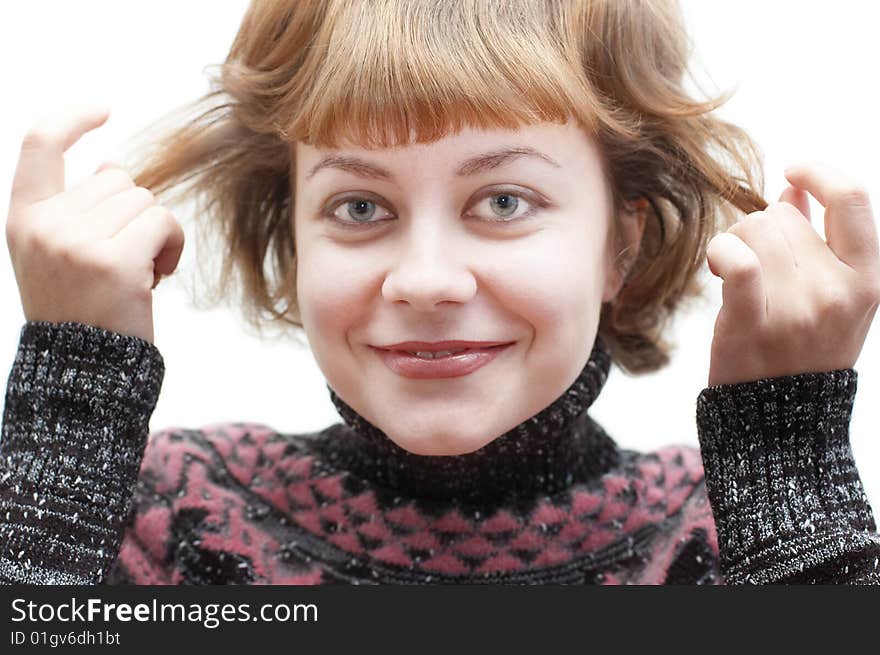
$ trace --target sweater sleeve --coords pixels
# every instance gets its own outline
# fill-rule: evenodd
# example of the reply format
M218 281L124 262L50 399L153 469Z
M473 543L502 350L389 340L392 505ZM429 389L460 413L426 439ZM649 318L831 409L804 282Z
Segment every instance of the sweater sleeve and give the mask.
M697 401L697 426L709 498L717 529L722 572L728 584L812 584L821 583L880 584L880 537L853 458L849 438L849 427L857 380L856 370L843 369L711 386L702 390Z
M19 344L7 385L0 446L0 583L84 584L101 582L116 558L148 434L148 423L159 396L165 366L157 347L142 339L79 323L27 322L22 328Z

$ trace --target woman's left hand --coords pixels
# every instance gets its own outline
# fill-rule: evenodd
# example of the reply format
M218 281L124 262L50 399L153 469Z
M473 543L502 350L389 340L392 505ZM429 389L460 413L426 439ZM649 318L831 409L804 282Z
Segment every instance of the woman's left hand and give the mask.
M787 169L785 175L791 185L781 194L780 201L749 215L710 240L706 254L710 271L722 279L723 304L715 323L708 386L810 372L819 372L853 367L862 348L872 320L880 302L880 248L869 197L864 188L836 170L812 162ZM824 220L827 243L811 225L807 191L825 208Z

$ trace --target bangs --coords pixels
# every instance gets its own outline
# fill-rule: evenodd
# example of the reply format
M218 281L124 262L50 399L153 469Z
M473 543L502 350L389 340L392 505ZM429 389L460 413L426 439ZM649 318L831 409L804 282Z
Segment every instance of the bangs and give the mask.
M413 0L331 2L303 60L281 92L279 112L275 115L283 139L336 148L342 141L368 148L431 142L465 127L514 129L522 125L543 122L563 123L574 118L590 131L595 128L598 99L579 63L574 45L559 42L571 20L564 15L564 3Z

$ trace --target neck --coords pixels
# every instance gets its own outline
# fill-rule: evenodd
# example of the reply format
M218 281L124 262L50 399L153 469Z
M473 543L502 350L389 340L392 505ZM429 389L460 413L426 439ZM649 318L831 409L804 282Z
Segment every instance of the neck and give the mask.
M574 484L596 478L619 462L619 452L614 442L586 412L605 383L610 367L610 355L598 338L588 361L574 382L551 404L480 449L463 455L445 456L416 455L401 448L347 404L328 386L331 399L345 422L319 446L332 450L330 461L395 496L414 498L429 502L489 509L507 503L529 503L538 495L556 493Z

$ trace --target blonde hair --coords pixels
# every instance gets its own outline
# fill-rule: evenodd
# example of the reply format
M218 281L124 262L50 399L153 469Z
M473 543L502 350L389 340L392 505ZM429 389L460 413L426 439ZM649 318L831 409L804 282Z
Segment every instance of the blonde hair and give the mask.
M214 290L214 302L230 297L236 286L245 318L255 327L268 323L301 327L295 293L296 249L292 231L291 142L298 141L321 147L336 147L343 141L369 147L431 142L465 126L488 129L576 119L599 143L615 217L632 200L640 199L649 217L636 259L621 251L617 260L627 280L615 300L602 306L599 331L618 366L631 373L652 371L668 363L670 345L662 336L669 319L682 301L703 293L698 278L709 238L736 220L736 213L764 209L759 151L744 131L712 114L733 92L704 100L693 99L684 88L691 50L677 2L662 0L546 0L542 1L332 0L310 2L253 0L225 60L207 94L166 118L174 123L131 167L137 184L149 188L165 205L181 197L196 199L201 227L221 241L222 265ZM608 237L617 241L619 234L613 226Z

